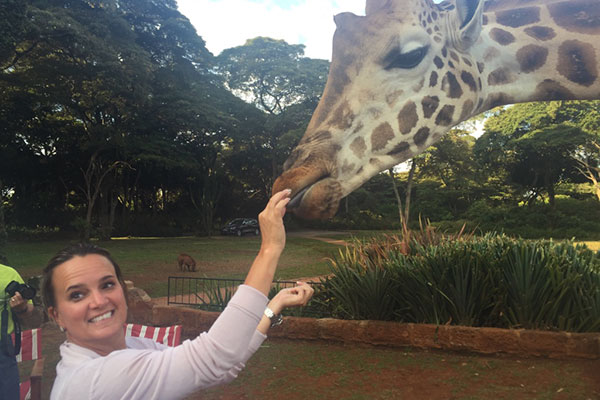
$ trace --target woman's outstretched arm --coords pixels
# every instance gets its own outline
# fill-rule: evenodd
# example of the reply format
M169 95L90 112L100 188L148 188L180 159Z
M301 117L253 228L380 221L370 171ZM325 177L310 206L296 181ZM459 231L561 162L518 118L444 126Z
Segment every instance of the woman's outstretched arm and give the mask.
M265 208L259 215L259 220L262 240L260 250L251 267L246 277L245 284L258 290L267 296L271 286L280 256L285 246L286 239L285 230L283 223L283 217L286 211L286 206L290 200L291 191L287 189L273 195Z

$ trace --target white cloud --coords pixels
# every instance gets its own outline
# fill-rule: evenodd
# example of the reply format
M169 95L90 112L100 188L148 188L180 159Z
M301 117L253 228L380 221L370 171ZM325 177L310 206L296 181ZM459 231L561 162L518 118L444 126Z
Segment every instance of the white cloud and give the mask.
M247 39L262 36L285 40L289 44L305 44L305 55L312 58L330 59L332 39L335 28L333 16L341 12L352 12L358 15L364 15L365 0L177 0L180 12L189 18L199 34L206 42L207 48L217 56L222 50L244 44Z

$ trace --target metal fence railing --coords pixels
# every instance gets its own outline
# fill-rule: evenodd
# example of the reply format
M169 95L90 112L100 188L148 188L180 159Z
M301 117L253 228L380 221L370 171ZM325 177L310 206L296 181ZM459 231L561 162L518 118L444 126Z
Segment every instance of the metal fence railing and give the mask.
M243 284L244 279L203 278L187 277L174 277L170 276L168 279L168 288L167 305L181 305L190 306L209 311L221 311L225 308L227 304L239 285ZM299 309L292 309L285 314L290 315L320 317L328 316L328 312L324 311L322 306L319 302L315 301L313 296L313 300L306 306ZM279 290L297 285L295 281L289 281L282 280L273 282L271 292L269 296L270 298ZM323 286L322 282L309 282L315 290L315 294L319 292Z

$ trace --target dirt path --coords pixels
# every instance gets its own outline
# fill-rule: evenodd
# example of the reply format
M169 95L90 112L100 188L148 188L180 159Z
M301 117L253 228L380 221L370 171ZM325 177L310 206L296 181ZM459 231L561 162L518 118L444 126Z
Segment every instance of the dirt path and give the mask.
M345 240L341 240L328 237L326 236L337 235L345 235L345 232L331 231L305 230L297 231L288 232L287 235L289 237L299 237L308 238L321 241L332 244L345 246L349 243Z

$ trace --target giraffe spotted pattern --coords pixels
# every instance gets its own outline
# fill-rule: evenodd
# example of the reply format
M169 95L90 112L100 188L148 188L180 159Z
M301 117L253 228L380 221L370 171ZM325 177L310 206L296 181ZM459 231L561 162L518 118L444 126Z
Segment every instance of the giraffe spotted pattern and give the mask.
M453 126L479 113L497 106L528 101L580 99L597 99L600 95L599 62L600 52L600 3L596 0L448 0L436 5L432 0L367 0L365 16L343 13L335 17L337 28L334 37L332 62L325 90L303 138L284 165L284 172L275 182L273 190L292 188L296 206L295 213L305 218L327 218L335 214L340 199L381 171L408 159L421 152L441 137Z

